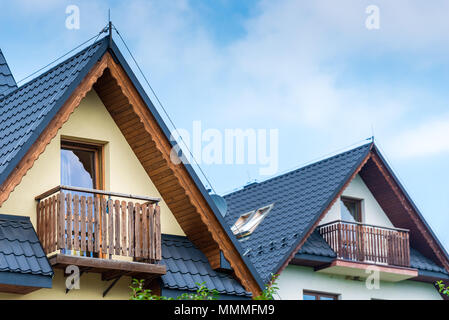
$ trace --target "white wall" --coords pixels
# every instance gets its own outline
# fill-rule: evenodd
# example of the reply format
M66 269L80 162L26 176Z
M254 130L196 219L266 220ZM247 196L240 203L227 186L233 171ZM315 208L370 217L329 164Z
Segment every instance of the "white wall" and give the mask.
M345 279L345 276L329 275L316 272L310 267L306 267L290 265L281 273L278 279L279 290L277 299L292 300L302 300L303 290L317 291L339 295L339 299L346 300L366 300L375 299L398 300L406 299L409 300L441 300L442 298L432 284L413 281L391 282L380 282L379 289L375 289L369 290L366 286L364 280L358 281Z
M363 223L384 227L394 227L393 225L384 212L360 176L356 174L356 177L352 180L344 191L342 195L348 197L362 199L362 219ZM341 201L337 200L319 224L323 224L341 219L340 202Z

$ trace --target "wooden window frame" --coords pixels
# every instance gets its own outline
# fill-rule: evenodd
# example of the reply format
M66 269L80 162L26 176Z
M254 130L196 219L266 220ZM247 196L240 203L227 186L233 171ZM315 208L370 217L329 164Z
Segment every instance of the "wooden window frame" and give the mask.
M93 189L104 190L105 184L105 174L104 170L105 166L104 161L104 144L91 142L82 142L74 140L62 138L61 143L60 150L64 149L74 150L72 149L78 150L89 151L94 152L94 162L95 178L94 185Z
M344 202L350 202L355 204L358 215L359 220L355 217L353 217L355 221L359 223L363 223L364 219L363 220L362 203L363 199L353 198L351 197L341 196L341 199L340 199L343 203L344 206Z
M304 299L304 295L314 296L316 299L314 300L322 300L319 298L323 297L328 298L332 298L332 300L339 300L339 294L335 294L322 292L306 290L303 290L303 297Z

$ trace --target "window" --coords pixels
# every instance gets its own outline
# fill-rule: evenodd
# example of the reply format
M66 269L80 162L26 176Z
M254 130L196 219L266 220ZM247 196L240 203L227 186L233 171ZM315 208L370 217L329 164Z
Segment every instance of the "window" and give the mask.
M85 144L73 142L63 141L61 143L61 185L94 189L100 189L103 187L101 171L102 169L102 163L101 159L102 149L101 145Z
M342 197L341 200L341 214L342 220L344 220L350 222L362 222L362 219L361 200L357 199Z
M61 141L61 185L90 189L100 189L103 187L102 174L101 174L103 166L102 161L102 145L81 143L69 141ZM62 253L83 256L95 256L91 253L76 250L67 250L63 249ZM72 200L75 195L79 197L93 197L92 193L71 191ZM76 206L81 209L83 205L80 201L78 206L78 201L73 201L72 205L72 209ZM85 236L87 240L87 235L83 236L80 232L77 236L74 232L72 238L77 237L82 241ZM87 203L84 204L87 213ZM78 218L80 222L82 224L81 218ZM94 237L97 237L94 231ZM72 220L77 224L76 220Z
M303 300L338 300L338 295L327 293L316 292L310 291L306 291L306 289L303 293Z
M250 212L241 215L232 227L231 230L235 234L237 238L242 238L250 235L262 221L272 208L273 204L266 206Z

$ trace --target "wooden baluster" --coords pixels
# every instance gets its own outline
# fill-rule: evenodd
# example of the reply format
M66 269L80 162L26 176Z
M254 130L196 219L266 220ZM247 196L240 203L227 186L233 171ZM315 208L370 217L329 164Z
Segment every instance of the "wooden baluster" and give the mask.
M103 258L107 253L108 251L107 241L108 237L108 232L107 215L108 217L107 210L107 205L106 198L102 196L100 197L101 209L101 252L103 256L104 254Z
M409 235L407 231L405 234L405 236L406 252L405 265L406 267L410 267L410 244Z
M85 196L81 196L80 201L81 212L80 219L80 250L84 253L86 250L86 241L87 243L86 234L86 198Z
M149 234L149 221L148 213L149 213L147 204L142 204L141 209L142 207L142 232L143 236L142 241L143 241L142 252L143 250L142 255L144 258L148 258L148 254Z
M48 254L49 232L49 208L49 200L47 197L44 202L44 225L43 246L44 252Z
M113 202L110 198L107 203L108 211L108 238L109 236L108 243L108 250L109 256L111 259L114 252L114 224L113 226L114 219Z
M119 200L115 200L115 206L114 204L115 210L115 255L120 255L121 238L120 229L120 213L121 215L120 208L120 202Z
M122 201L121 204L121 254L124 256L128 255L127 254L127 232L126 225L127 221L126 210L127 209L126 205L126 201Z
M75 193L73 206L74 212L73 222L74 224L74 245L73 247L74 251L79 251L79 244L80 228L79 207L80 209L79 202L79 196Z
M72 250L73 244L72 226L73 224L73 210L72 212L73 205L71 193L67 193L67 216L66 220L67 226L67 233L66 231L67 237L67 250Z
M379 244L379 262L382 263L383 261L383 230L381 229L378 230Z
M41 214L40 212L41 202L42 201L38 200L36 206L36 218L37 234L39 241L42 241L41 230L42 232L41 219Z
M155 251L155 260L159 261L162 259L161 250L161 233L160 212L160 207L157 203L155 206L154 217L154 235L155 243L154 241Z
M94 252L96 253L100 253L101 235L101 228L100 230L101 222L101 215L100 204L100 200L98 196L95 196L94 203L94 216L95 214L94 223L94 227L95 225L94 232L94 237L95 241Z
M93 218L92 220L93 213L92 211L93 199L90 195L87 199L88 203L87 208L88 209L87 214L87 224L88 234L87 251L89 252L93 252Z
M60 250L66 248L65 231L65 194L61 191L58 195L58 248L56 248Z
M154 204L149 204L148 207L149 214L148 233L149 237L148 258L154 261L155 257L156 250L155 243L155 232L154 234L155 226L154 227L155 219L154 217L155 213Z
M342 257L342 237L341 226L342 226L339 222L337 225L338 244L337 253L337 257L340 258Z
M51 231L52 229L51 236L51 244L50 249L52 253L56 250L57 242L57 210L56 212L57 199L55 195L52 196L51 205Z
M132 202L128 202L128 238L129 242L128 247L128 256L132 257L133 256L134 256L134 212L134 206Z
M134 222L135 228L135 257L141 257L141 207L139 203L136 203L135 206L135 224Z

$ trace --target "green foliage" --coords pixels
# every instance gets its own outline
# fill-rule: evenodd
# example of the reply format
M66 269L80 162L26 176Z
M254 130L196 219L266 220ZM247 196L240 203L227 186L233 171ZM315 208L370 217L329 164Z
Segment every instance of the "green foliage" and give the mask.
M277 292L279 289L276 282L278 277L279 277L279 274L271 274L271 279L267 285L266 285L264 290L263 290L261 295L259 296L254 297L253 300L274 300L274 296Z
M132 291L132 296L131 294L130 300L173 300L173 298L164 297L164 296L153 295L151 290L148 289L144 289L144 280L141 280L133 279L132 284L130 287Z
M205 282L201 283L196 283L199 287L196 292L197 293L185 293L178 297L177 296L177 300L217 300L219 296L219 292L215 289L211 290L209 289L205 286Z
M132 291L131 295L130 300L176 300L173 298L162 296L154 295L150 289L144 289L144 280L133 279L132 285L130 287ZM177 300L217 300L219 297L219 293L216 289L211 290L206 287L204 282L202 283L195 283L199 286L195 293L185 293L175 299Z
M449 296L449 286L446 286L443 282L442 280L436 282L436 286L438 287L439 292L445 295Z

